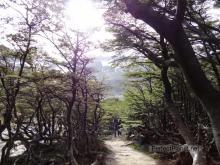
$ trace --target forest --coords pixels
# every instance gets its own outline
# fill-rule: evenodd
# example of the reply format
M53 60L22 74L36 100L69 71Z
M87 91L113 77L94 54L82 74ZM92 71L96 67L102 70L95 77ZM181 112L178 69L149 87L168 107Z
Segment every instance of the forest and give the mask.
M0 0L0 29L1 33L0 46L0 165L126 165L130 163L138 165L215 165L220 164L220 0L214 0L83 0L81 4L69 11L74 15L74 19L83 20L87 8L82 8L90 3L97 5L95 10L100 11L104 22L102 26L111 37L105 39L105 35L101 34L102 41L97 42L90 36L101 29L96 28L91 31L82 30L72 23L66 15L66 8L70 3L78 0ZM102 55L109 59L108 53L112 53L110 64L114 72L101 71L97 73L94 68L94 62L97 57L89 55L95 50L100 50ZM104 78L99 78L102 73L107 77L123 76L107 83ZM114 137L111 131L120 133L120 137ZM86 21L92 20L93 15L89 14ZM115 125L115 119L119 119L117 129ZM123 91L121 88L123 79Z

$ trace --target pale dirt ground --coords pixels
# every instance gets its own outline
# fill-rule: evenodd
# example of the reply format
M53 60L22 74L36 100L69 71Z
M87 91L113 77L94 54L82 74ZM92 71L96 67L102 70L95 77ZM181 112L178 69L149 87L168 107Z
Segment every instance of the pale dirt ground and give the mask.
M134 149L130 147L129 148L128 142L126 142L120 139L111 139L113 140L109 140L105 141L106 146L113 152L107 156L106 161L106 165L159 165L160 163L158 164L157 160L156 160L149 156Z

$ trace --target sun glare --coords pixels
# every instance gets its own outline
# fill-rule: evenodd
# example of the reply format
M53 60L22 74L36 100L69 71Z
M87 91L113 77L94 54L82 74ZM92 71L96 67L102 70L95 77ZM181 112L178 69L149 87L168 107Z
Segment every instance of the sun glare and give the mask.
M104 24L104 20L102 16L102 11L96 8L94 2L93 2L90 0L69 0L69 2L67 4L66 10L67 20L67 24L72 28L78 29L82 31L87 31L101 26Z

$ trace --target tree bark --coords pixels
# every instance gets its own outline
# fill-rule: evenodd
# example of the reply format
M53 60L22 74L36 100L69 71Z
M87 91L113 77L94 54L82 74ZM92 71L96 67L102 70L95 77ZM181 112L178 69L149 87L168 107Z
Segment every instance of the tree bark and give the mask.
M172 90L171 85L168 78L167 74L168 68L167 66L164 66L161 71L162 83L163 81L164 88L164 92L165 100L168 108L167 108L169 113L171 116L174 122L176 127L177 127L178 131L181 135L185 141L188 147L190 147L197 144L191 132L187 127L183 121L180 114L179 114L178 110L175 105L172 98L171 93L172 95ZM189 150L189 151L193 159L193 165L206 165L206 156L203 150L196 150L198 151Z

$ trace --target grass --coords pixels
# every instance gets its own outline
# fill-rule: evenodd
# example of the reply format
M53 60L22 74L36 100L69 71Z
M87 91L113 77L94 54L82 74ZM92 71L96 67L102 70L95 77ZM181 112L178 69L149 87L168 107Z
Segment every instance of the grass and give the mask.
M162 159L160 154L157 154L149 152L148 147L146 146L135 143L132 143L130 146L134 149L147 155L148 156L152 157L153 159L157 160L158 164L159 165L173 165L176 164L172 161L174 160L168 159Z
M161 158L159 154L154 154L156 153L149 152L149 150L147 146L138 144L136 143L132 143L131 146L132 148L145 154L157 160L160 160Z

